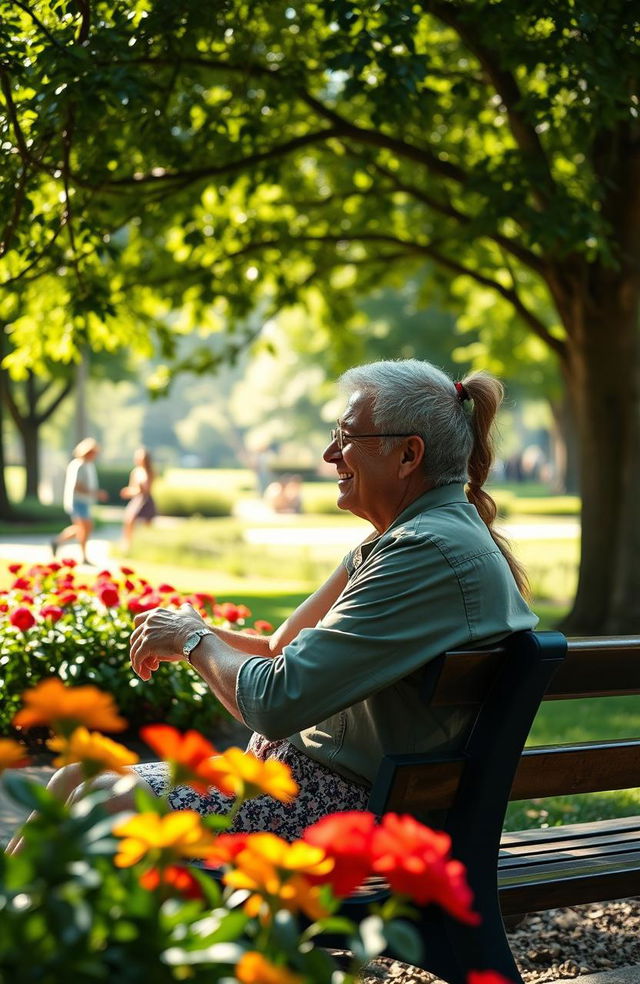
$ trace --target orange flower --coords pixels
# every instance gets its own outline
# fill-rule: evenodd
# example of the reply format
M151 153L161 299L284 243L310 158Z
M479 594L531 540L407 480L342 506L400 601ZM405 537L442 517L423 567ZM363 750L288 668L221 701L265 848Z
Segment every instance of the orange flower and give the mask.
M245 800L266 794L286 803L292 801L298 793L299 788L291 773L289 766L274 759L262 761L251 753L247 753L236 747L231 747L222 753L218 758L217 768L223 773L226 771L227 780L232 789L232 793Z
M183 733L168 725L151 725L141 729L140 734L145 742L171 766L171 786L186 784L204 794L211 786L215 786L228 796L233 796L235 792L235 784L227 777L227 764L220 765L220 758L214 746L193 729Z
M49 740L47 744L50 749L62 753L52 762L57 768L76 762L82 763L84 772L87 779L91 778L104 771L112 771L125 774L127 767L139 762L139 757L120 744L97 732L90 733L85 727L80 726L68 737L59 736Z
M249 951L242 956L235 969L236 980L242 984L301 984L303 977L290 971L281 965L274 964L257 951Z
M465 866L450 857L451 838L445 833L437 832L425 826L410 816L389 813L384 815L380 824L374 831L372 840L373 870L385 876L394 891L409 896L422 906L434 902L441 906L454 917L469 924L480 923L480 916L471 910L472 892L466 880Z
M181 858L204 858L208 856L215 844L215 837L202 824L200 816L195 810L172 811L164 816L151 812L138 814L126 821L115 826L112 833L123 839L114 863L120 867L127 867L135 864L145 857L155 865L164 865L173 863Z
M19 768L29 764L29 759L23 746L11 739L0 738L0 773L9 768Z
M24 694L25 707L15 715L12 723L19 727L28 728L38 725L47 725L67 736L79 725L106 731L122 731L126 726L127 722L119 716L112 697L91 685L72 688L66 687L58 678L49 678L39 683Z
M327 911L320 901L321 886L316 883L318 878L330 872L334 861L326 856L324 851L300 840L289 843L271 833L247 834L244 848L235 857L234 868L225 872L222 879L230 887L249 890L252 894L245 905L245 911L254 917L264 911L264 903L270 908L284 908L293 912L301 910L314 920L326 915Z

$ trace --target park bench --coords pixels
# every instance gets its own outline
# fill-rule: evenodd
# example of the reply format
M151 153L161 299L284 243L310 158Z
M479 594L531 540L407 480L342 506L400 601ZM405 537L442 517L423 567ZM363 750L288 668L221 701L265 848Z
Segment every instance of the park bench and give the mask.
M423 942L423 955L418 964L451 984L465 984L469 970L495 969L515 983L522 981L508 944L502 918L560 906L615 899L640 894L640 817L501 834L508 801L640 786L640 740L598 742L522 749L541 701L640 694L640 638L567 639L559 632L524 632L514 634L499 646L482 650L462 650L444 654L424 670L424 699L430 706L465 706L474 719L460 754L391 756L382 761L370 798L369 809L378 814L390 811L408 813L452 836L452 855L464 863L482 921L480 927L466 927L431 905L420 910L417 927ZM344 902L344 912L357 919L363 915L367 904L384 897L384 888L370 882Z

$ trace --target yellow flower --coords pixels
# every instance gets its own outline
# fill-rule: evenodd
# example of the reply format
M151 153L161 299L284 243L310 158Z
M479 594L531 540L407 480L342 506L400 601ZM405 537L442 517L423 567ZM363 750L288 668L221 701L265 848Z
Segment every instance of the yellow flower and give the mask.
M302 909L311 919L317 919L328 913L320 901L321 885L316 881L333 869L334 860L327 857L323 849L315 847L303 841L296 841L290 844L272 833L257 833L247 836L244 848L235 858L235 867L225 872L223 879L230 887L247 890L253 893L246 904L245 909L252 916L258 915L263 909L263 903L275 908L281 907L293 912Z
M288 970L283 966L274 964L257 951L249 951L242 956L235 969L235 977L240 984L301 984L303 977Z
M123 838L114 862L120 867L129 867L145 857L155 864L171 863L180 858L203 858L209 855L215 843L215 836L202 826L200 815L195 810L173 811L163 816L151 812L138 814L114 827L113 831L116 836Z
M38 725L46 725L68 736L78 725L103 731L123 731L127 722L117 714L117 710L112 697L91 685L72 688L66 687L58 678L49 678L39 683L24 694L25 707L15 715L12 723L19 727L29 728Z
M11 768L17 768L28 764L29 760L24 747L17 742L11 739L0 738L0 773L6 769Z
M84 727L77 727L68 738L60 736L51 739L46 743L50 749L62 753L52 762L57 768L76 762L82 763L86 777L91 778L104 771L125 772L127 767L139 762L139 757L120 744L97 732L90 732Z
M298 785L293 778L289 766L274 759L263 761L237 747L231 747L216 758L216 767L219 771L226 770L229 785L234 787L235 795L245 800L261 795L267 794L285 803L293 800L299 791Z

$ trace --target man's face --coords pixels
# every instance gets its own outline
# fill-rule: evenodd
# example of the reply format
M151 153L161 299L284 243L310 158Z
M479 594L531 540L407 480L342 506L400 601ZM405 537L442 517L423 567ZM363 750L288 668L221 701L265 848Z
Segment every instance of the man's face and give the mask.
M380 454L380 438L374 437L358 439L358 434L375 434L378 430L373 421L370 399L358 390L351 397L344 412L339 421L344 434L342 451L335 440L328 446L323 455L325 461L335 465L338 476L338 507L370 521L378 530L386 529L397 515L397 508L403 492L398 477L397 464L400 452L396 448L385 454ZM350 434L354 435L353 440L348 439Z

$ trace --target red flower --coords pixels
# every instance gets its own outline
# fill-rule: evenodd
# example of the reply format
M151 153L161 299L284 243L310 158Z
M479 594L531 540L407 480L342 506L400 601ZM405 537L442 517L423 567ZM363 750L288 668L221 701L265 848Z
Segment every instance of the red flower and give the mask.
M226 864L232 863L240 852L244 850L247 842L248 833L233 833L229 834L223 833L217 837L211 852L207 857L206 862L207 867L216 867Z
M19 590L26 590L32 587L32 579L23 576L15 579L11 586L12 589Z
M322 878L331 884L336 896L348 896L371 872L372 857L371 853L372 839L375 828L375 815L369 812L347 811L326 816L305 830L303 837L304 841L314 846L322 848L328 856L334 859L335 865L333 870Z
M61 606L65 606L74 604L77 601L78 597L77 593L73 591L64 591L58 594L58 600Z
M96 577L96 581L106 580L111 581L112 577L110 570L104 569L97 573Z
M36 620L31 610L23 606L13 609L9 617L9 620L12 625L24 632L25 632L35 624Z
M62 565L60 563L56 562L51 562L49 565L49 570L51 573L55 573L61 570Z
M163 870L153 868L146 872L140 877L139 882L142 887L150 891L154 891L160 886L171 888L185 898L190 899L203 899L202 887L196 878L186 868L176 865L171 865Z
M215 614L225 619L229 622L234 623L238 621L241 617L240 610L238 606L230 602L225 602L215 606Z
M8 604L6 601L2 601L1 603L0 601L0 612L5 614L8 610Z
M96 593L102 603L107 607L116 607L119 603L119 594L117 586L111 582L106 582L97 587Z
M56 605L50 604L45 604L40 610L40 616L43 618L55 623L62 617L64 613L62 608Z
M8 571L14 574L18 574L23 567L23 563L13 563L8 566Z
M61 561L62 565L70 568L77 566L77 562L75 559L71 558L65 558Z
M514 984L511 980L505 977L501 974L492 970L486 970L484 971L471 971L467 978L467 984Z
M126 576L130 576L134 574L135 572L131 568L123 566L120 566L120 571Z
M251 611L245 604L241 604L237 606L238 615L240 619L245 619L251 616Z
M273 633L273 625L269 622L265 620L259 619L254 622L254 627L258 632L265 633Z
M127 606L129 611L135 614L148 611L159 606L161 600L159 596L152 594L144 596L132 597L128 599Z
M124 583L124 587L129 591L133 591L135 587L135 584L130 579L126 579Z
M159 593L174 593L176 589L171 585L167 583L161 583L157 589Z
M386 877L393 891L409 896L420 905L436 903L456 918L469 924L478 924L480 916L471 910L472 892L466 880L465 866L450 857L451 839L446 833L436 832L420 823L410 816L387 813L374 831L372 840L373 870Z

